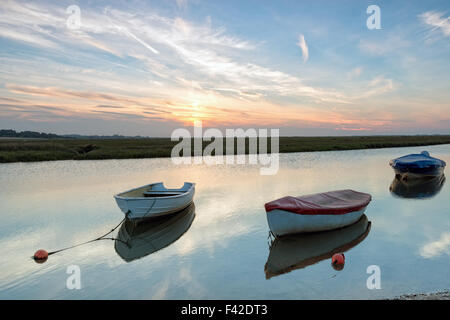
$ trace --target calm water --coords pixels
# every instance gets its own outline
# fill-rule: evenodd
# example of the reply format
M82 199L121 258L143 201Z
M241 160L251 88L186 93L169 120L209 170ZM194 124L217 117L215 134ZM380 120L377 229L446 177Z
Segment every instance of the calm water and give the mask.
M424 149L424 147L355 151L284 154L280 156L280 170L276 176L260 176L258 166L241 165L229 166L184 165L175 167L169 159L87 161L66 161L0 165L0 246L2 253L0 264L0 298L63 299L97 298L110 299L309 299L372 298L391 297L405 293L428 292L450 288L450 186L444 183L442 187L432 183L428 186L392 186L399 196L389 191L395 175L387 162L392 158ZM327 254L321 262L315 255L326 253L331 243L355 240L350 231L340 234L295 240L302 246L274 252L274 264L282 266L285 260L297 264L308 258L317 263L266 279L265 266L269 256L268 228L263 205L268 201L287 195L297 195L348 188L373 194L373 199L366 212L371 228L365 239L346 252L346 266L341 272L332 269ZM97 237L119 223L123 217L112 196L116 193L138 186L163 180L168 187L178 187L185 181L196 181L195 207L170 223L148 226L132 237L134 248L128 250L111 240L99 241L51 256L45 264L37 264L30 257L39 248L53 250ZM79 265L81 272L82 290L66 289L67 269L69 265ZM366 268L377 264L381 270L381 290L368 290ZM450 163L450 145L427 147L431 154ZM119 236L125 237L127 230L122 229ZM158 246L163 246L174 240L171 244L158 251ZM419 195L426 197L422 199L413 198Z

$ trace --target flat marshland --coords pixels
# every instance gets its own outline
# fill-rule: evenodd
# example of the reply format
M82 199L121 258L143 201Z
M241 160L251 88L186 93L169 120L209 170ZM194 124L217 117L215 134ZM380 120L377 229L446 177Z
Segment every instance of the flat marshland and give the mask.
M134 138L112 139L85 139L81 138L65 139L56 138L52 139L2 138L0 142L0 163L60 160L89 160L112 159L155 158L171 157L172 148L180 141L173 141L169 138ZM341 150L372 149L379 148L421 146L443 144L450 144L450 135L424 135L420 136L357 136L335 137L279 137L279 152L284 153ZM203 140L203 148L212 142ZM270 153L270 138L266 144ZM247 138L245 152L249 151Z

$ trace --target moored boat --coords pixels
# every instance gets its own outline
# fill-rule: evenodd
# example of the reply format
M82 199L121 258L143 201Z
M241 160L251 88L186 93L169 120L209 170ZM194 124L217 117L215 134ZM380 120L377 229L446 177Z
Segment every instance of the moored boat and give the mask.
M444 171L446 165L445 161L430 156L430 155L427 151L423 151L419 154L411 154L394 159L389 162L390 166L394 169L396 175L401 178L405 180L409 178L422 178L428 176L434 177L442 175Z
M336 253L342 253L347 251L359 244L366 238L370 231L371 223L364 214L357 222L349 226L335 230L320 232L287 236L280 238L275 238L271 244L269 256L264 268L266 279L298 269L301 269L317 263L323 260L329 259Z
M156 217L173 213L182 210L192 203L195 190L195 184L187 182L179 189L167 189L162 182L158 182L133 189L117 194L114 197L119 207L128 219L143 219Z
M265 204L266 213L269 227L272 233L276 236L281 236L298 233L323 231L341 228L349 225L359 220L364 213L367 206L371 200L371 195L366 193L359 192L348 189L295 197L288 196Z

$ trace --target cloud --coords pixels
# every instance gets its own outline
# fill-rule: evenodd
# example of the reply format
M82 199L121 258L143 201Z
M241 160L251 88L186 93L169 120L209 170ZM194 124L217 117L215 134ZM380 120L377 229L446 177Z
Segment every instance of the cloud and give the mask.
M64 110L70 112L77 112L82 113L91 112L109 114L115 114L120 112L106 111L97 109L119 109L124 110L122 113L125 114L125 110L132 111L137 115L151 111L156 114L171 114L166 110L168 107L165 102L146 98L138 98L99 92L77 91L69 90L53 87L22 86L13 84L6 84L5 87L14 93L31 96L35 96L55 99L56 101L60 98L64 98L66 107L39 106L35 106L41 108ZM99 104L95 106L93 111L85 105L92 102L92 101L101 101L113 103L117 103L120 105L112 104ZM25 105L25 99L20 107L24 112L31 110L32 104ZM7 106L18 108L20 105L10 104ZM176 105L169 108L176 110Z
M428 11L419 15L419 18L429 29L432 32L436 30L440 30L445 37L450 36L450 17L444 17L445 13L441 12L432 11Z
M304 62L308 61L309 57L309 50L307 45L303 34L301 34L299 35L299 39L296 45L300 47L302 52L302 56L303 62Z
M167 8L149 7L144 2L131 6L102 7L86 5L81 6L81 26L79 30L71 30L66 27L67 16L64 5L44 1L32 3L4 0L0 12L0 34L7 47L0 56L0 70L4 86L0 86L0 95L5 97L2 101L8 104L22 106L2 111L12 116L42 113L46 115L62 111L46 109L41 106L64 108L67 118L77 115L90 119L120 118L114 112L128 114L128 118L158 116L176 124L191 124L195 118L219 126L235 126L286 125L346 130L372 129L396 122L400 124L404 116L394 112L377 110L392 102L370 99L395 90L399 85L399 80L393 80L389 73L367 80L366 76L380 73L362 59L353 70L339 68L339 62L332 68L314 68L314 75L308 70L297 73L285 62L277 61L257 35L251 34L248 38L241 29L237 36L222 25L214 25L210 17L193 20L180 17L174 0L169 8L176 11L168 14ZM360 50L379 56L410 45L404 37L393 35L372 41L358 36ZM309 49L304 36L300 33L296 44L301 50L303 62L309 61ZM428 107L428 123L436 123L439 113L431 114ZM27 45L27 49L18 51L12 41ZM328 76L334 74L338 80L333 83ZM340 66L348 67L345 56ZM446 110L447 104L435 109ZM398 103L403 111L408 107ZM186 0L177 4L185 7ZM396 74L396 79L402 78L402 74ZM415 115L423 119L418 110Z
M368 86L369 91L366 91L364 95L367 97L368 96L378 95L384 93L391 91L395 89L394 83L392 79L386 78L382 76L378 76L371 80Z
M447 232L442 234L441 235L440 239L426 244L420 249L420 253L422 257L427 258L431 258L445 254L450 255L450 233Z
M232 88L214 88L212 89L221 92L228 92L237 94L240 96L248 98L259 98L264 95L256 92L247 92L240 90Z
M145 118L145 116L137 114L121 112L106 111L100 110L92 110L91 112L100 114L105 115L116 117L122 117L132 119L141 119Z
M331 90L306 85L302 79L282 71L269 68L245 58L244 52L253 50L258 44L230 35L224 27L214 28L210 19L203 23L193 23L179 17L171 18L159 15L155 12L130 12L109 8L102 11L83 7L81 11L81 26L79 30L70 30L65 27L66 12L62 8L46 4L21 6L13 2L7 2L0 17L10 34L17 33L14 39L34 43L41 46L59 46L64 56L78 56L82 53L76 49L88 47L110 53L122 59L132 57L143 63L145 68L136 68L134 72L145 73L149 72L159 79L152 80L152 84L161 88L153 91L160 96L163 89L168 94L182 87L190 88L194 85L206 95L213 82L216 87L231 89L216 92L226 95L232 93L240 99L276 96L306 97L318 103L348 103L344 94ZM308 48L302 34L299 44L302 49L303 61L308 61ZM82 59L87 59L92 56L102 64L112 64L112 60L102 60L98 55L90 54ZM115 88L123 88L123 76L118 74ZM108 81L114 81L109 75ZM178 81L187 77L186 81ZM123 68L130 68L129 64ZM100 86L103 81L95 85Z
M139 38L127 29L126 27L120 26L115 25L119 31L125 34L129 37L135 40L153 53L155 54L159 54L159 52L147 43Z
M25 30L14 30L6 28L0 26L0 37L4 37L9 38L16 41L24 42L28 44L35 45L40 47L51 48L57 48L57 44L50 40L44 37L34 34L30 34Z
M115 109L122 109L125 107L121 106L107 105L98 105L95 107L100 108Z

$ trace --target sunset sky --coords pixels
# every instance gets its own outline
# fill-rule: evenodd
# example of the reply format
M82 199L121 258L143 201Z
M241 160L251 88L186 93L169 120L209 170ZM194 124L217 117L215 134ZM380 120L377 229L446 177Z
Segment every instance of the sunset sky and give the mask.
M450 133L450 1L230 1L180 0L140 1L18 1L1 0L0 5L0 129L30 130L63 134L80 134L168 136L178 127L192 127L194 120L203 120L203 127L232 128L280 128L280 135L346 135ZM368 30L366 23L368 5L377 4L381 10L381 29ZM74 12L66 9L74 4L80 8L80 25L71 25Z

